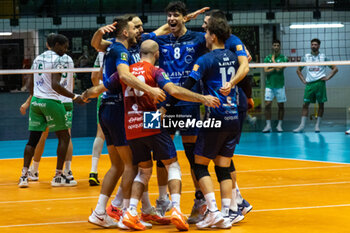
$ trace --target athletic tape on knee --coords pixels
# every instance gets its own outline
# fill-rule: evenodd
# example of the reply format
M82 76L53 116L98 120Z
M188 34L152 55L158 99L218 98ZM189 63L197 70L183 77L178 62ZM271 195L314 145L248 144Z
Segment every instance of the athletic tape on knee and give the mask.
M232 159L230 165L229 169L230 173L233 172L237 171L236 170Z
M230 167L223 167L215 166L215 170L217 177L218 182L220 183L225 180L232 179L230 173Z
M177 161L173 163L168 166L168 181L173 180L181 180L181 171L180 166L178 162L179 161Z
M30 136L28 141L27 144L28 145L32 147L36 148L37 145L41 137L42 133L42 131L30 131Z
M190 164L191 169L194 169L194 153L195 143L183 143L184 150L187 158Z
M150 178L152 174L152 168L139 168L138 170L138 174L136 176L134 180L134 182L139 182L145 185L147 185Z
M210 176L208 169L208 165L194 164L194 171L197 181L199 181L202 177L209 176Z

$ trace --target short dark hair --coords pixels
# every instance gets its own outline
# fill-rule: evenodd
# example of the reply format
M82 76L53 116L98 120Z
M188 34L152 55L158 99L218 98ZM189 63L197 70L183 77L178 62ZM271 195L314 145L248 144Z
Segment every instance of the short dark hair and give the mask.
M214 17L216 18L220 18L226 20L227 20L226 16L224 12L218 9L214 9L209 11L206 13L206 16Z
M53 47L58 43L59 45L63 45L69 42L68 38L65 36L61 34L57 34L53 37L52 41L53 45L52 47Z
M315 42L318 43L319 46L321 43L321 41L319 39L315 38L311 40L311 43Z
M120 37L124 29L128 26L128 22L132 21L133 17L134 16L129 15L127 16L115 17L113 20L113 22L117 22L116 26L115 26L116 28L113 33L114 37Z
M182 14L184 16L188 15L187 14L186 6L184 2L180 1L172 1L174 2L170 2L165 9L166 14L167 13L172 12L178 12Z
M55 37L57 34L55 33L51 33L47 35L46 41L49 47L52 48L53 48L55 44L54 43L53 41Z
M278 43L280 46L281 44L280 40L276 39L274 39L272 43L273 44Z
M215 34L219 41L220 42L224 43L230 36L231 35L231 31L230 27L227 22L228 21L221 18L210 17L208 23L208 25L207 30L208 30L210 34Z
M135 14L125 14L121 17L127 18L131 17L131 20L135 18L135 17L139 17Z

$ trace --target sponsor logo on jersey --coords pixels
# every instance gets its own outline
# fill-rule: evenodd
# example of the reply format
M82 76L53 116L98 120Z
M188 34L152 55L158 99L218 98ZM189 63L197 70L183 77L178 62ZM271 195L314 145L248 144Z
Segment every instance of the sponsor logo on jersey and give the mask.
M242 45L237 45L236 48L237 51L242 51L243 49Z
M165 72L163 72L161 73L164 79L169 80L170 80L168 76Z
M193 71L198 71L199 67L198 63L197 65L196 63L193 68Z
M186 47L186 51L189 53L195 53L195 51L194 47Z
M191 55L187 55L185 58L185 62L188 64L191 64L193 61L193 57Z
M127 53L123 52L121 54L121 60L127 61L128 59Z

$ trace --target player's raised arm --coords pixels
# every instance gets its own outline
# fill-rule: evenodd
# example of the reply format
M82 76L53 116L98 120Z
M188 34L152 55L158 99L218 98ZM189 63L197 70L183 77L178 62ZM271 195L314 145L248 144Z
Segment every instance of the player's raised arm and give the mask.
M108 41L103 39L103 35L107 33L113 32L116 29L115 26L118 23L116 22L112 23L114 24L110 24L102 27L97 30L94 34L91 40L91 46L95 48L98 51L105 51L107 47L112 43Z

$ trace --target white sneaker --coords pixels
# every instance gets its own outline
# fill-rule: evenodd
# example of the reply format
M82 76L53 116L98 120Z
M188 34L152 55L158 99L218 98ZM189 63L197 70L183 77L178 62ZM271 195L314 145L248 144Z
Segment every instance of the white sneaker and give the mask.
M67 177L66 178L70 180L74 180L74 178L71 170L67 171L65 169L63 174Z
M31 168L31 166L28 171L28 179L31 181L38 181L39 179L39 174L38 170L37 172L34 172Z
M266 125L264 129L263 128L262 133L270 133L272 131L271 126L267 125Z
M18 186L21 188L27 188L28 186L28 176L21 176L19 180Z
M282 127L278 125L276 128L277 132L283 132L283 128Z
M114 221L114 219L108 216L106 212L103 215L97 214L94 210L91 215L89 217L88 222L89 222L96 225L106 228L116 228L118 225L118 223Z
M350 129L346 131L345 134L350 135Z
M302 133L304 130L304 126L300 125L300 126L292 131L295 133Z
M51 183L51 186L55 187L59 187L66 186L64 187L76 186L77 184L78 183L74 180L70 180L66 178L63 174L59 174L61 175L56 175L53 179Z
M197 228L199 229L208 228L206 227L211 227L212 225L216 225L221 224L224 220L224 218L221 212L218 210L214 212L212 212L209 210L208 209L205 215L205 218L201 221L197 223L196 224Z
M224 217L224 221L221 222L213 225L212 224L211 228L228 229L229 229L233 226L232 225L231 221L229 217Z

